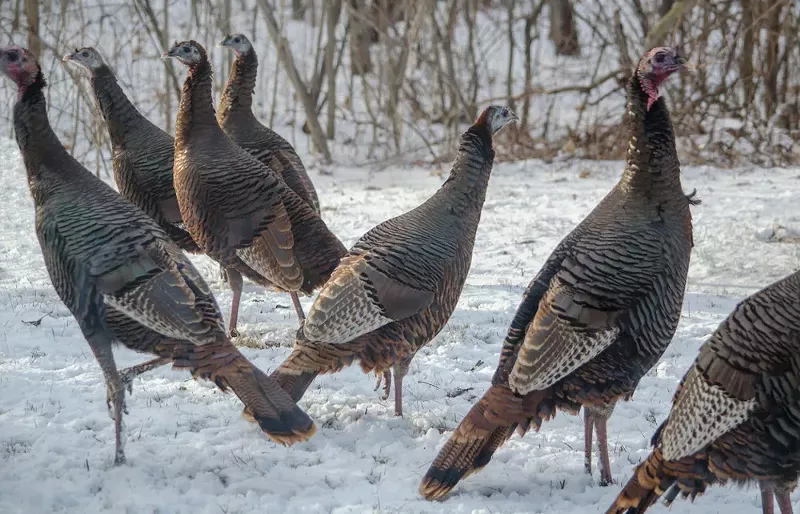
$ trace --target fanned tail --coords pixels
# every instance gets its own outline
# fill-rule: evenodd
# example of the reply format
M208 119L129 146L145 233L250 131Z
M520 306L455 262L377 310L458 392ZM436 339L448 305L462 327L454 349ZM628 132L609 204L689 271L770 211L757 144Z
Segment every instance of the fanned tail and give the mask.
M449 493L461 479L479 470L487 464L496 450L512 435L517 424L527 422L525 404L528 398L515 395L507 386L493 385L469 412L439 453L420 484L419 491L422 496L429 500L441 499Z
M224 391L232 390L245 405L245 412L257 422L262 430L272 439L284 445L288 445L307 440L315 434L316 427L313 421L278 384L247 360L229 341L225 342L185 348L180 353L176 352L174 367L190 369L194 377L211 380Z

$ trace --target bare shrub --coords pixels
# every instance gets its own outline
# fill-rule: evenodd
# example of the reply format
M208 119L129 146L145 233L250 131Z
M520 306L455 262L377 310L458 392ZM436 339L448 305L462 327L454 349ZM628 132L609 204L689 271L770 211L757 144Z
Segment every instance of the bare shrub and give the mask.
M522 119L519 127L500 141L514 158L620 158L625 147L621 128L625 83L639 55L650 45L679 44L698 69L665 85L684 162L796 164L800 154L800 45L796 28L800 6L793 0L621 0L594 2L587 0L291 0L156 0L72 2L65 0L0 2L0 26L7 40L27 45L40 55L51 83L49 94L51 117L60 135L76 156L102 173L108 169L108 140L82 72L58 64L65 50L86 44L98 47L137 106L155 122L171 132L184 72L157 57L173 39L195 39L206 45L215 66L217 92L226 80L232 55L213 48L226 32L245 32L257 48L260 64L254 106L257 116L289 139L312 162L341 161L380 167L390 162L441 162L451 159L456 137L487 103L510 103ZM0 118L10 121L10 109L1 110ZM10 122L1 131L10 137ZM5 106L14 95L4 94Z

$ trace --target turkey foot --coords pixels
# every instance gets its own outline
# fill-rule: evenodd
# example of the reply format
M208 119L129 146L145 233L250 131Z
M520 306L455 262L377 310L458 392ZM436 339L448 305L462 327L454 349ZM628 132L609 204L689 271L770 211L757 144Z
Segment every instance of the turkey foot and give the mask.
M384 384L384 388L383 386L384 393L381 397L382 400L387 400L389 397L391 389L392 375L391 370L385 370L382 374L378 374L377 382L375 388L372 390L377 391L381 385L382 381Z

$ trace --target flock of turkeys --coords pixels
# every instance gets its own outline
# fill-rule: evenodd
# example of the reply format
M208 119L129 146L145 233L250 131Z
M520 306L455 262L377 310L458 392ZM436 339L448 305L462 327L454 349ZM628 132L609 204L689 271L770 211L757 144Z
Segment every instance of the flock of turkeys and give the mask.
M318 196L303 165L289 142L257 121L251 108L258 61L252 45L244 35L231 35L220 43L237 54L217 112L213 107L211 67L205 49L194 40L177 43L162 55L187 66L174 138L147 120L131 103L97 50L87 46L63 57L89 71L94 95L110 134L117 193L81 165L63 147L48 122L44 90L46 80L34 55L19 46L0 48L0 68L19 88L13 123L35 206L36 230L52 285L77 321L105 376L108 406L116 428L116 464L125 461L121 428L125 391L138 374L169 362L236 394L250 417L275 441L288 445L313 437L315 424L296 404L318 374L335 372L357 360L365 372L375 371L388 399L394 381L395 414L402 415L402 381L416 352L442 330L454 310L469 271L474 243L493 163L493 135L517 118L507 107L489 106L461 136L458 155L446 183L421 206L372 228L348 251L321 218ZM585 219L559 243L525 292L504 341L493 382L443 446L420 483L420 495L431 500L444 498L460 480L488 464L494 452L514 433L537 429L560 410L576 414L584 408L586 472L591 473L592 438L598 438L601 484L611 484L606 425L618 400L631 398L640 380L665 352L678 326L693 243L690 206L699 203L683 191L672 125L658 86L687 64L675 48L660 47L644 53L627 85L628 160L620 181ZM636 470L607 513L642 513L662 495L669 504L680 494L693 498L713 483L758 481L764 513L774 513L774 495L782 514L793 512L789 497L800 472L800 272L771 285L742 302L707 341L677 389L671 413L652 438L653 452ZM234 345L243 278L291 294L301 324L289 357L269 377L248 361ZM228 331L213 294L184 252L202 252L218 262L233 292ZM143 364L118 371L111 351L114 341L156 357ZM297 297L320 292L306 315Z

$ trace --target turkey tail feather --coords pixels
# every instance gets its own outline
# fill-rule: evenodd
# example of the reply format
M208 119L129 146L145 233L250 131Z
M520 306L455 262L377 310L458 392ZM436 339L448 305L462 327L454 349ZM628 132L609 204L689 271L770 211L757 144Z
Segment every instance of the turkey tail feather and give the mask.
M291 374L281 371L280 368L272 373L270 379L276 383L296 402L302 398L308 388L319 373L308 371L297 374Z
M662 460L662 454L660 449L655 449L645 461L637 467L633 475L618 496L612 505L605 514L642 514L657 501L660 496L672 485L672 481L661 476Z
M516 424L524 421L523 397L517 396L505 386L494 385L469 412L439 453L424 477L419 489L420 494L428 500L441 499L451 491L461 479L479 470L489 462L493 454L514 431Z
M245 413L250 416L271 439L283 445L289 445L306 440L313 436L316 430L314 422L292 399L277 382L266 375L251 363L230 343L212 344L194 347L176 358L173 366L177 368L189 368L195 377L209 379L224 391L232 390L245 405Z

